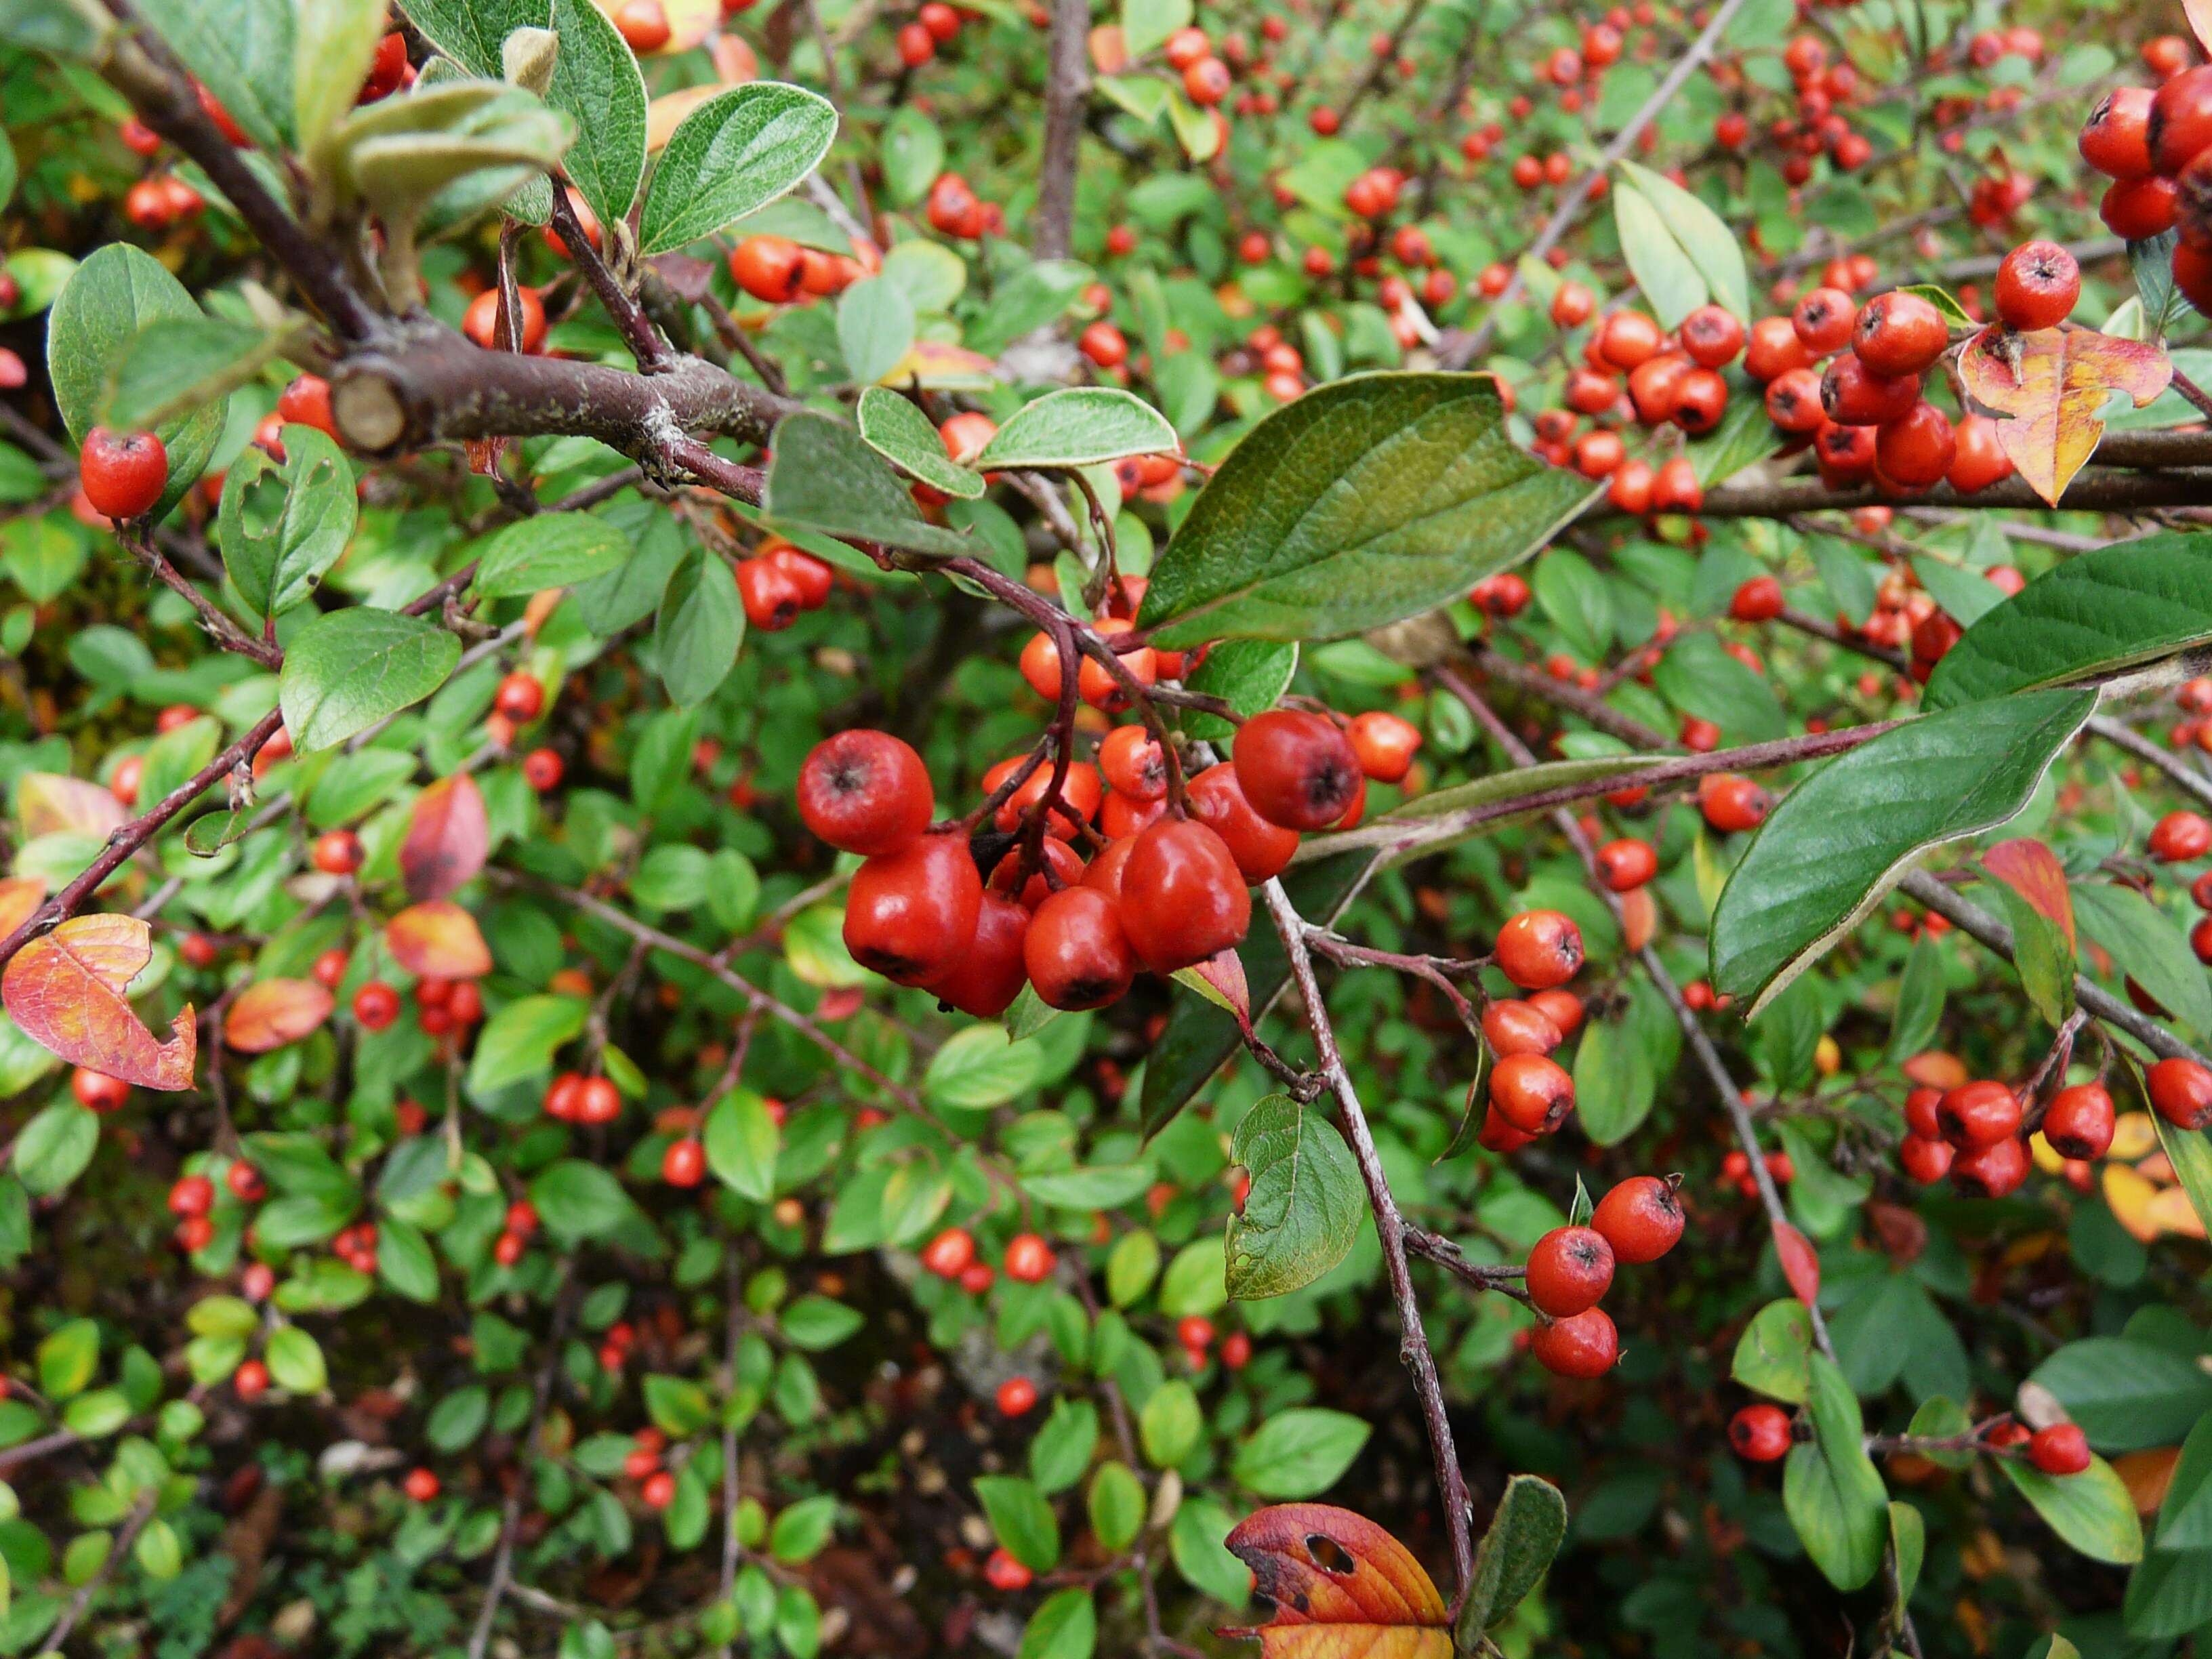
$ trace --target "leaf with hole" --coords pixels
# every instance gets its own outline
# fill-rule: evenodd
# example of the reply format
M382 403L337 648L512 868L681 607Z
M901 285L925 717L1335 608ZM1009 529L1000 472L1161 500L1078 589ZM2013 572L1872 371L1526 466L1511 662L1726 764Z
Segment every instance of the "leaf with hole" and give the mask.
M1368 1655L1376 1659L1450 1659L1454 1648L1445 1602L1425 1569L1406 1547L1383 1528L1350 1510L1302 1502L1261 1509L1230 1530L1225 1547L1251 1571L1254 1592L1273 1605L1269 1624L1219 1633L1260 1639L1263 1659L1332 1659L1335 1656Z
M358 523L358 501L352 467L334 441L316 428L289 423L280 431L286 454L281 462L256 446L242 451L224 477L217 526L227 574L254 622L281 614L307 599L321 578L344 552Z
M1959 371L1966 392L1974 401L1999 416L1996 428L2000 444L2036 495L2056 507L2073 478L2093 456L2104 434L2103 409L2114 393L2125 393L2138 409L2148 406L2166 389L2173 373L2171 361L2160 346L2106 336L2090 330L2043 330L2022 334L1995 327L1975 338L1960 356Z
M153 960L152 933L147 922L129 915L97 915L72 917L19 948L0 975L0 1003L22 1035L66 1062L156 1091L176 1091L192 1088L198 1037L193 1008L185 1004L172 1022L170 1040L162 1042L143 1024L123 994Z

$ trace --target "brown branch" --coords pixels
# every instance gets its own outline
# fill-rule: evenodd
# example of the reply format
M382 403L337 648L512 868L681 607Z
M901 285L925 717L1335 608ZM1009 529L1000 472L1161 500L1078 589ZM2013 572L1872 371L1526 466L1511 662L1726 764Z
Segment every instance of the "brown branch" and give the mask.
M1085 108L1091 85L1086 43L1091 15L1088 0L1052 0L1043 139L1033 244L1034 255L1039 259L1067 258L1071 251L1076 177Z
M1946 484L1905 499L1886 495L1871 483L1833 490L1815 476L1775 482L1725 485L1706 495L1698 516L1708 518L1784 518L1792 514L1881 505L1986 510L2144 512L2160 507L2212 506L2212 465L2142 471L2100 466L2084 469L2069 485L2056 509L2017 476L1973 494L1961 494ZM1582 516L1585 521L1620 517L1619 512L1601 498Z
M557 179L551 180L551 220L553 228L624 340L641 371L653 374L669 367L675 358L636 296L624 287L585 231L563 186ZM602 233L611 237L623 234L611 227Z

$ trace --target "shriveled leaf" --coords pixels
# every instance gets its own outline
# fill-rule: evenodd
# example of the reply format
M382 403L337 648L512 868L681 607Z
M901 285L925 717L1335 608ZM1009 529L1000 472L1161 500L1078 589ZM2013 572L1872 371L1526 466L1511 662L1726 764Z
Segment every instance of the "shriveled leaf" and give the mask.
M468 911L448 901L434 901L410 905L392 917L385 927L385 943L400 968L417 976L448 979L480 977L492 969L492 958L476 920Z
M1475 580L1518 562L1540 546L1595 493L1586 479L1540 464L1510 441L1495 383L1489 375L1377 373L1333 381L1275 410L1244 437L1204 489L1153 569L1139 620L1162 647L1182 648L1218 638L1251 637L1294 641L1340 636L1391 623L1462 596Z
M428 786L416 799L398 858L409 896L418 901L444 898L472 879L484 866L489 848L489 817L482 791L469 773L459 773Z
M1367 1208L1358 1171L1340 1134L1320 1113L1285 1095L1272 1095L1254 1104L1239 1123L1231 1147L1231 1162L1246 1169L1251 1182L1243 1209L1228 1218L1226 1244L1226 1285L1231 1299L1255 1299L1279 1295L1304 1287L1333 1269L1349 1251Z
M1935 846L1994 828L2024 809L2048 767L2094 709L2093 693L2051 689L1922 716L1827 763L1786 796L1754 836L1721 894L1711 930L1711 979L1716 989L1752 1001L1752 1015L1877 905L1917 857Z
M1355 1512L1320 1504L1291 1504L1261 1509L1230 1531L1225 1547L1252 1571L1255 1593L1273 1603L1273 1617L1265 1626L1223 1631L1224 1635L1258 1638L1265 1659L1449 1659L1454 1648L1443 1597L1420 1563L1391 1534Z
M258 1054L281 1048L310 1035L327 1020L335 1005L331 991L313 980L272 978L252 982L231 1003L224 1020L224 1041L228 1047L240 1052Z
M2212 535L2182 532L2158 534L2068 557L1988 611L1960 638L1937 665L1924 690L1923 702L1931 711L2046 685L2110 678L2152 664L2212 639Z
M0 1002L22 1034L65 1061L151 1090L177 1091L192 1087L198 1036L193 1009L186 1005L173 1020L169 1042L161 1042L139 1020L123 994L152 959L152 932L146 921L124 915L100 915L71 918L17 951L0 980Z
M2042 499L2057 506L2071 478L2090 460L2105 432L2102 410L2114 392L2125 392L2138 409L2154 403L2172 381L2172 365L2161 347L2081 330L2045 330L2021 334L1995 327L1976 338L1960 356L1960 372L1969 396L2003 417L1997 423L1998 441L2023 477Z

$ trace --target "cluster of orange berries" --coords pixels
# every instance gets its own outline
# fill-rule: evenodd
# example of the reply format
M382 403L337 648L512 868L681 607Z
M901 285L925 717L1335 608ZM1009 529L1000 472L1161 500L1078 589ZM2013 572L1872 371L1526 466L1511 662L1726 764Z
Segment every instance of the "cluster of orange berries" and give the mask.
M854 237L852 255L830 252L768 233L744 237L731 250L726 262L732 282L749 296L772 305L789 305L835 295L881 266L881 257L872 243Z
M1923 1085L1907 1096L1905 1110L1909 1132L1899 1147L1899 1164L1909 1177L1925 1185L1948 1176L1954 1188L1972 1197L2003 1197L2020 1188L2032 1164L2023 1131L2022 1103L2014 1089L1997 1080L1975 1079L1946 1091ZM2100 1084L2089 1083L2063 1088L2053 1097L2039 1126L2045 1142L2063 1158L2086 1163L2103 1155L2112 1143L2116 1115L2110 1094Z
M2212 313L2212 64L2173 71L2156 90L2138 87L2118 88L2100 102L2082 128L2078 146L2085 161L2112 179L2100 209L2108 229L2130 241L2140 241L2172 229L2179 232L2171 264L2175 287L2201 312Z
M475 980L427 977L417 980L410 993L416 1006L417 1027L433 1038L462 1035L481 1022L485 1012L480 988ZM401 994L385 981L369 981L357 990L351 1004L354 1017L365 1030L380 1031L394 1023L401 1012Z
M215 1182L208 1175L196 1173L181 1176L173 1183L167 1198L167 1208L179 1218L173 1237L178 1247L188 1252L204 1249L215 1237L212 1212L218 1197ZM231 1160L223 1173L224 1185L233 1196L245 1203L258 1202L266 1193L266 1184L258 1168L242 1158Z
M1684 1231L1685 1217L1677 1195L1679 1176L1638 1176L1618 1183L1596 1205L1587 1224L1570 1224L1546 1233L1531 1249L1526 1266L1525 1291L1542 1319L1528 1335L1528 1349L1547 1370L1565 1377L1592 1378L1608 1371L1620 1357L1619 1336L1614 1323L1598 1304L1613 1284L1617 1262L1638 1266L1656 1261L1674 1248Z

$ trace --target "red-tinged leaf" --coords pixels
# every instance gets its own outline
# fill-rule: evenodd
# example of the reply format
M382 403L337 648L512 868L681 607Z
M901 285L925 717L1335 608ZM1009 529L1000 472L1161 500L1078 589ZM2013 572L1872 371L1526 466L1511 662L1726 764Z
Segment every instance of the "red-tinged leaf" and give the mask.
M1972 342L1960 358L1962 379L1970 397L2000 416L1996 430L2002 447L2036 494L2056 506L2069 482L2093 455L2105 432L2101 414L2114 392L2127 393L2137 407L2147 406L2167 389L2173 366L2160 347L2083 330L2044 330L2018 335L1994 326Z
M444 898L471 879L484 866L489 848L488 816L483 794L473 779L465 772L432 785L417 798L398 858L407 893L416 901Z
M110 791L97 783L53 774L27 773L20 780L16 790L16 810L23 836L27 841L49 833L72 832L103 839L127 821L126 810Z
M1195 966L1194 969L1216 992L1244 1030L1250 1030L1250 995L1242 961L1234 949L1225 949Z
M281 1048L310 1035L328 1019L335 1005L331 993L316 981L280 978L258 981L247 987L231 1005L225 1019L224 1040L232 1049L257 1054Z
M1983 866L1991 876L2012 888L2027 904L2058 927L2072 948L2077 943L2070 890L2063 868L2053 852L2040 841L2027 837L2010 839L1990 848L1982 856Z
M386 942L394 958L404 970L419 977L473 980L489 972L494 963L476 920L465 909L448 901L434 901L411 906L397 914L386 926Z
M125 915L71 918L17 951L0 980L0 1001L24 1035L67 1062L153 1090L175 1091L192 1088L198 1039L193 1010L188 1004L174 1018L170 1042L161 1042L139 1019L122 994L152 959L151 930L145 921Z
M0 939L7 937L29 918L44 899L46 884L40 878L0 878Z
M1821 1279L1818 1256L1810 1243L1800 1231L1788 1222L1778 1220L1771 1223L1772 1241L1786 1279L1797 1299L1810 1308L1816 1304Z
M1264 1659L1450 1659L1452 1643L1444 1602L1425 1568L1390 1533L1354 1512L1323 1504L1292 1504L1261 1509L1230 1532L1225 1546L1253 1571L1255 1592L1274 1604L1273 1618L1265 1626L1223 1631L1221 1635L1258 1638Z

